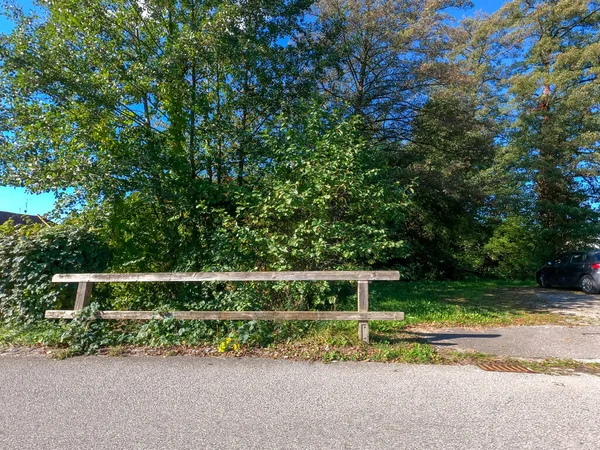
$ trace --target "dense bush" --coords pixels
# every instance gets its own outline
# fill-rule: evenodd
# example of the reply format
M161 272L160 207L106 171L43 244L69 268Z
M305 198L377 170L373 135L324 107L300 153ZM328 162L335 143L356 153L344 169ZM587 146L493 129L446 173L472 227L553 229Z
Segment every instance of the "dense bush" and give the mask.
M253 171L256 175L248 176L242 185L234 182L211 183L197 179L174 201L150 201L148 194L136 193L106 203L95 216L114 255L111 272L347 270L363 269L380 265L406 252L399 236L405 197L401 186L388 180L386 162L361 134L361 123L356 120L347 121L338 116L309 105L304 115L294 118L279 116L277 130L262 138L271 158L258 161ZM118 309L165 309L225 310L271 309L294 310L331 308L344 287L323 282L270 283L189 283L111 284L111 307Z
M39 225L14 226L9 222L0 227L0 318L9 321L30 322L43 318L45 309L72 308L74 302L76 286L55 284L51 282L52 276L57 273L98 272L106 269L109 258L108 247L91 231L70 225L62 225L50 227Z
M517 216L510 216L498 227L484 249L488 257L486 270L491 274L502 278L533 279L536 270L544 260L544 255L540 250L543 246L543 242L540 238L540 227L530 219Z

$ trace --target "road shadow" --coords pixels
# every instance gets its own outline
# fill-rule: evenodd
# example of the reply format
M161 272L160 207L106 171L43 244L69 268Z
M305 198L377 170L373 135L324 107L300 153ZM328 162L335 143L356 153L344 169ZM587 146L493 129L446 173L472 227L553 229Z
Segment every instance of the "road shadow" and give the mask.
M466 333L458 332L454 333L450 332L424 332L406 331L404 336L391 339L385 336L377 334L372 334L371 340L375 342L385 342L390 344L409 343L417 343L424 344L426 343L438 346L455 346L459 344L455 342L446 342L462 339L470 339L474 338L481 339L489 339L498 338L502 336L501 334L481 333Z
M470 334L457 332L457 333L448 332L444 333L413 332L411 332L415 337L415 338L433 345L440 346L455 346L459 344L456 342L447 342L450 341L454 341L462 339L492 339L501 337L501 334L493 334L479 333L475 334L471 333Z

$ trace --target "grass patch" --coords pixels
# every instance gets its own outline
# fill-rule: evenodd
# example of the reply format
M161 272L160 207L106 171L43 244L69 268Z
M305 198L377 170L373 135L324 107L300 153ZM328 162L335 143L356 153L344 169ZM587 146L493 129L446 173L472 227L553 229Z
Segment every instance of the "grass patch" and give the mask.
M0 347L5 346L35 346L39 345L52 346L60 345L60 339L64 331L64 323L48 322L42 322L34 324L24 325L14 325L10 327L0 321Z
M107 349L107 355L113 357L119 357L124 356L126 352L126 348L123 346L112 346Z
M536 310L533 297L526 292L535 285L531 282L489 281L442 282L378 283L373 283L370 295L370 309L374 311L402 311L406 314L403 325L412 326L468 327L487 326L528 325L563 323L565 319L557 315ZM371 329L384 333L398 326L397 322L374 322Z
M201 356L224 357L262 357L276 359L316 361L327 363L350 361L423 364L460 365L477 365L483 363L512 363L524 365L539 373L562 375L581 373L600 375L600 364L588 363L567 359L550 358L542 360L534 360L500 357L477 352L468 352L436 348L407 331L396 330L391 338L389 334L379 333L372 333L372 342L369 346L359 342L356 333L356 326L351 322L343 328L328 326L324 323L301 336L277 341L268 345L252 344L243 345L238 348L220 352L218 348L218 341L154 346L144 345L140 342L132 345L119 345L100 347L96 353L110 357L145 356ZM71 348L60 343L60 335L64 330L64 323L49 323L44 326L31 326L16 330L0 326L0 354L3 347L14 346L17 350L42 346L43 354L54 359L63 359L78 355Z

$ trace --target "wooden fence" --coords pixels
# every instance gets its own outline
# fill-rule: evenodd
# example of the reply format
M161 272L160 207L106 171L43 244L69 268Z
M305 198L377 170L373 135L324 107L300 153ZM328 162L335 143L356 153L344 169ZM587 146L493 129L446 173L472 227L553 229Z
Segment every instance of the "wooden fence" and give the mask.
M369 312L369 282L378 280L393 281L399 280L399 271L307 271L303 272L196 272L174 273L116 273L94 274L56 274L51 281L58 283L78 283L74 310L48 310L45 314L45 318L58 319L72 319L77 311L89 305L94 283L153 282L243 281L358 281L358 311L352 311L173 311L168 314L176 319L193 320L315 320L358 321L358 334L361 341L369 343L369 320L400 321L404 319L404 312ZM99 311L98 316L103 319L124 320L150 320L157 314L151 311Z

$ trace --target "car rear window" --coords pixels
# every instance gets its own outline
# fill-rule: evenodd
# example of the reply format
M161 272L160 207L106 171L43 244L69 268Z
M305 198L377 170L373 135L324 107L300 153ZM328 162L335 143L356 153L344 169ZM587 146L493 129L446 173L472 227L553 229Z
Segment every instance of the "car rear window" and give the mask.
M577 253L579 254L573 254L572 258L571 259L571 263L574 264L582 263L587 259L587 255L582 253Z

